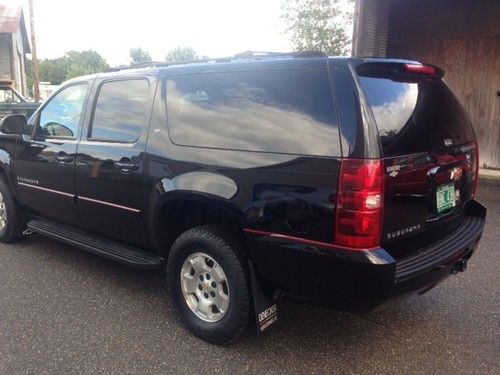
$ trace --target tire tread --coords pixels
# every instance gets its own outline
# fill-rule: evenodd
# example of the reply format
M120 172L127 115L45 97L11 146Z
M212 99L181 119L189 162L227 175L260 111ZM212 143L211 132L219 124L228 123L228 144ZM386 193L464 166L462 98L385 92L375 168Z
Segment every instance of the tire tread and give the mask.
M9 184L3 176L0 176L0 190L2 194L6 208L7 214L7 225L0 235L0 242L9 243L15 242L19 240L23 237L23 230L25 229L26 225L25 219L18 204L13 195Z
M234 267L232 270L236 277L245 281L245 287L240 290L241 294L241 305L246 306L239 315L239 321L234 325L236 329L232 330L230 334L220 334L212 332L210 333L198 327L194 327L187 322L188 328L196 335L210 342L220 345L227 345L232 343L238 339L247 327L249 321L250 309L250 300L248 271L244 254L238 240L226 230L222 227L218 225L208 225L190 229L179 236L172 247L171 255L178 247L190 242L194 239L205 240L224 250L225 256L229 257L229 261ZM173 287L175 285L175 272L173 272L173 257L169 256L167 267L167 276L169 280L170 291L174 292Z

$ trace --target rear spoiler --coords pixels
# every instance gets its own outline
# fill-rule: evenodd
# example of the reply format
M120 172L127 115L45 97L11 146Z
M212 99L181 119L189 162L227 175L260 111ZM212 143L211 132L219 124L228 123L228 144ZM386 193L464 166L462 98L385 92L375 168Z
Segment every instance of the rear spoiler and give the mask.
M356 66L356 71L358 75L367 77L382 78L387 78L396 81L410 81L419 80L425 77L428 78L442 78L444 75L444 70L436 66L429 64L423 64L416 62L381 62L369 61Z

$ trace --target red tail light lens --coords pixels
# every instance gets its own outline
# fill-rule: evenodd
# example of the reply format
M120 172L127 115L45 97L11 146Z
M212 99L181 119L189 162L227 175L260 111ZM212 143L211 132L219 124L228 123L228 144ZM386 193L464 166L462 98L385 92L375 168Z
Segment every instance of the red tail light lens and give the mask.
M383 201L383 184L382 161L377 159L343 159L341 163L341 171L337 201L336 236L336 243L342 246L360 249L373 248L379 245L382 223Z
M435 67L426 65L416 64L405 64L404 67L407 72L411 73L424 74L429 75L433 75L437 74L437 71Z
M475 143L475 150L474 177L473 193L472 197L475 197L476 195L478 183L479 171L479 148L477 140Z

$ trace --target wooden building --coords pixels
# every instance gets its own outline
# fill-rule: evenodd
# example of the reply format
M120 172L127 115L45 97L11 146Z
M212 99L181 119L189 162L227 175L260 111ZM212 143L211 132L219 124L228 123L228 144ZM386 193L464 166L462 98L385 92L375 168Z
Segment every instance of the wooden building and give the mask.
M0 80L8 80L13 82L13 86L24 96L27 96L26 65L26 54L31 52L22 9L21 7L12 8L0 4Z
M353 56L372 56L406 58L438 65L446 70L445 79L455 92L466 108L474 124L480 145L480 162L482 167L500 168L500 0L356 0L355 11L353 43Z

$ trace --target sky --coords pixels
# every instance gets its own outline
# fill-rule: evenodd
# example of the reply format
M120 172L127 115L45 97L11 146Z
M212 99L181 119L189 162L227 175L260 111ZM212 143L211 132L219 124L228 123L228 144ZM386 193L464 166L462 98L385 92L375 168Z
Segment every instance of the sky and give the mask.
M103 0L33 0L34 6L38 58L52 58L60 56L66 51L93 49L102 55L110 65L125 64L129 62L129 48L140 46L151 53L153 60L163 60L169 50L179 46L193 47L200 55L215 57L228 56L246 50L288 51L292 48L286 36L282 33L284 26L280 18L281 0L254 0L250 1L228 0L197 1L189 0L151 0L129 1ZM24 6L26 22L29 26L28 0L1 0L2 3Z
M61 56L67 51L93 49L103 56L111 66L130 63L129 48L141 47L149 52L154 60L164 60L168 51L178 46L194 48L198 54L213 57L223 57L247 50L272 51L289 51L293 48L284 32L285 26L280 17L282 0L157 0L123 1L111 0L33 0L37 43L37 53L39 58L53 58ZM0 0L3 4L23 6L27 25L29 28L29 15L28 0Z

